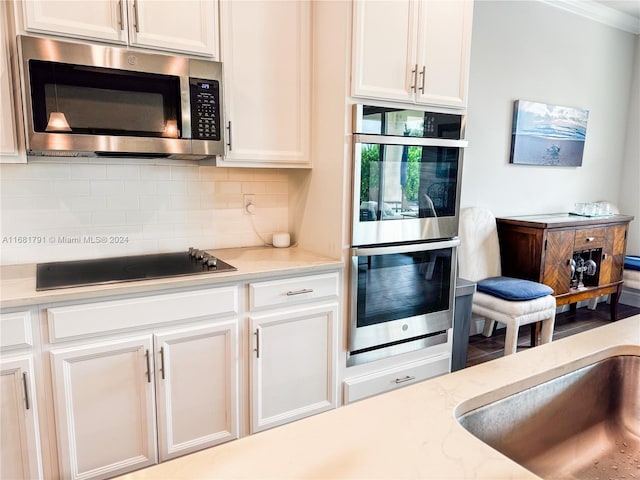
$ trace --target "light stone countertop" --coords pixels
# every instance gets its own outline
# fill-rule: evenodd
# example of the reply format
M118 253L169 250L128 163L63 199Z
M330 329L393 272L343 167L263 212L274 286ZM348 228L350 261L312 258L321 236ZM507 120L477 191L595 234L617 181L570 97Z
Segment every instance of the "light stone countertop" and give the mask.
M116 295L123 295L153 292L159 290L177 288L195 288L282 275L312 274L328 270L340 269L344 266L341 261L298 248L247 247L242 248L207 250L211 254L236 267L237 271L146 280L42 291L36 291L36 265L32 264L1 266L0 271L0 309L65 301L81 300Z
M480 441L464 430L455 420L456 412L461 414L479 406L615 354L640 354L640 314L608 325L505 357L361 401L324 413L163 463L120 477L129 480L154 479L275 479L298 478L333 479L355 478L378 479L523 479L538 477Z

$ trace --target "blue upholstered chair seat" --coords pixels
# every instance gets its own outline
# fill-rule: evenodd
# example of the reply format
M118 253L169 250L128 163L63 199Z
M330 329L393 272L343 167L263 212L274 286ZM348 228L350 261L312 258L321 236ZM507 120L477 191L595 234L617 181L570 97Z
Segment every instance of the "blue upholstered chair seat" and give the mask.
M478 291L506 300L513 301L524 301L531 300L552 294L553 290L549 287L540 283L522 279L500 276L480 280L477 284Z
M624 268L626 269L640 271L640 256L634 255L629 255L625 256L624 264Z

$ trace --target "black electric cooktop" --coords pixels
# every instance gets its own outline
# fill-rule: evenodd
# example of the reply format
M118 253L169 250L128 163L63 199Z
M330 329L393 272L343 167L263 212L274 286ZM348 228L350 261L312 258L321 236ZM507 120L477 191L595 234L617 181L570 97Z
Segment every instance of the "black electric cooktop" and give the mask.
M221 260L202 251L190 249L190 252L167 253L73 261L43 263L37 265L36 291L72 287L143 280L192 275L205 275L237 270L236 268Z

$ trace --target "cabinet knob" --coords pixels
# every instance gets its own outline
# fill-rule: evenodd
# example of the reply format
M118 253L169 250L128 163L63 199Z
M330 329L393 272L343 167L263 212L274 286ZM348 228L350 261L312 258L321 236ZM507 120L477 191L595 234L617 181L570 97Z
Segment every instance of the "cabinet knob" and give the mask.
M591 242L595 240L595 237L586 237L586 242Z

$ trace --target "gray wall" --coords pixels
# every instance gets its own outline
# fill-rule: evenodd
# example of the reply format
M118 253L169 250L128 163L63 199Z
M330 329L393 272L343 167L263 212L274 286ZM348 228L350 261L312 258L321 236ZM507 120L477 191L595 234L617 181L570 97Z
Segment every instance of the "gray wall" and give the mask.
M569 211L575 202L611 201L639 219L634 224L640 223L640 203L638 199L638 116L636 36L537 1L496 1L478 0L475 5L472 41L467 136L470 145L466 152L462 188L462 206L486 206L498 216ZM589 118L582 167L523 166L509 164L513 102L518 99L589 109ZM636 91L631 102L631 86L635 71ZM638 245L637 231L629 243Z

